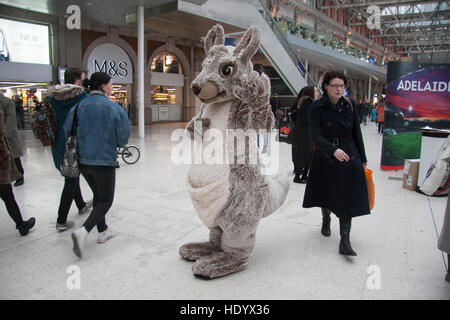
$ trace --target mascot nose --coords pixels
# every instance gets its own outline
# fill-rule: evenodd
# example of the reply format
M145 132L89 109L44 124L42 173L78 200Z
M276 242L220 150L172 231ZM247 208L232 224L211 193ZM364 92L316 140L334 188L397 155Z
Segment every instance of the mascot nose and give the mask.
M192 88L192 90L195 95L197 95L201 92L201 88L197 86L194 85Z

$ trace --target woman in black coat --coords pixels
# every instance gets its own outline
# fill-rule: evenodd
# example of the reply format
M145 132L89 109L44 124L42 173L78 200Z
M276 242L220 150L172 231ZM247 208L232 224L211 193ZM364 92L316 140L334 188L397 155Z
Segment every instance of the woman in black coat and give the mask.
M343 96L347 80L344 74L338 71L331 71L325 75L322 86L325 95L310 107L309 122L311 138L316 147L304 196L303 208L321 207L323 216L321 233L326 236L330 236L330 213L332 212L339 218L341 239L339 247L339 254L357 256L351 247L350 240L351 218L358 216L370 214L367 189L364 171L367 161L357 112L354 102Z
M308 170L309 170L313 152L313 144L311 140L309 132L308 117L310 105L320 96L317 88L313 86L307 86L302 88L298 96L296 108L291 115L291 119L295 125L292 134L293 134L292 145L292 160L294 164L294 171L295 175L294 180L295 183L306 183Z

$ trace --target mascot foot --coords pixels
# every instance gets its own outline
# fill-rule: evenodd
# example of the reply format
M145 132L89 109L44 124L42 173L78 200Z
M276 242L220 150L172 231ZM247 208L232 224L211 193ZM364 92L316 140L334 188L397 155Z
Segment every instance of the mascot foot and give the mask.
M184 245L180 247L179 252L180 256L189 261L196 261L201 258L207 256L208 256L214 252L219 251L220 249L214 246L209 242L203 242L199 243L189 243Z
M227 275L231 273L237 272L243 270L247 268L248 262L248 258L240 259L229 253L223 252L216 252L208 256L202 258L195 262L193 266L192 265L193 274L198 277L204 279L211 279Z

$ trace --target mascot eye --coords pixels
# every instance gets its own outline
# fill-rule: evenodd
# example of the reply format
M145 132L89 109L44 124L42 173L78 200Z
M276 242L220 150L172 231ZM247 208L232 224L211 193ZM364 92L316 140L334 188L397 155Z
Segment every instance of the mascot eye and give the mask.
M230 76L232 74L233 70L233 66L229 64L228 64L224 66L223 66L221 70L221 75L223 75L225 77Z

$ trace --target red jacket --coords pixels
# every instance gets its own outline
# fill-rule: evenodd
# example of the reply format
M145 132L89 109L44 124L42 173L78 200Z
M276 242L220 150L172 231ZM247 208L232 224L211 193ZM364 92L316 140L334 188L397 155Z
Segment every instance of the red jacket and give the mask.
M377 122L384 122L384 111L385 105L383 104L381 104L376 107L377 118Z

